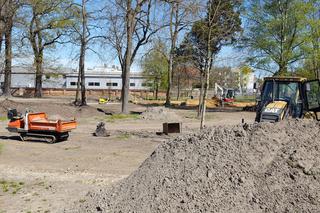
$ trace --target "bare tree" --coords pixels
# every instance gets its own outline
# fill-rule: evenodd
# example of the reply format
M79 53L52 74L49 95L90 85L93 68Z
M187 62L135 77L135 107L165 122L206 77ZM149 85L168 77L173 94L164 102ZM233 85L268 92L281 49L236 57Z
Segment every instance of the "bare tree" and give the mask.
M201 115L200 128L203 128L205 125L206 101L209 87L210 79L210 73L215 56L219 51L221 49L222 45L230 43L234 41L237 32L241 31L241 24L239 7L241 6L241 0L209 0L205 9L206 10L204 18L194 24L192 29L192 33L197 45L204 47L202 53L204 64L204 88L202 100L201 104Z
M151 12L152 6L154 6L156 2L155 0L122 0L120 1L111 1L112 8L108 8L108 12L113 11L107 16L109 27L108 32L106 37L108 41L117 52L117 56L121 66L122 72L122 89L121 93L122 107L122 113L128 113L129 89L130 72L131 66L140 48L149 42L151 37L161 28L159 26L152 22L152 16Z
M74 14L75 17L73 26L70 29L71 38L70 42L74 45L80 47L79 57L77 89L74 104L79 106L83 106L87 104L86 97L85 71L85 65L86 53L89 49L94 53L99 55L96 51L91 48L91 46L95 40L101 38L105 38L105 36L99 35L96 31L101 32L101 28L98 23L102 17L99 16L103 11L104 8L87 10L90 1L93 5L94 0L82 0L81 4L77 3L76 2L72 3ZM81 99L80 96L80 91L81 93Z
M86 3L89 1L83 0L82 0L82 4L78 5L81 9L80 15L81 29L78 30L76 26L74 28L78 35L80 42L80 49L79 66L77 86L76 95L74 103L77 105L82 105L80 106L86 105L86 98L85 77L85 59L88 40L88 33L87 16ZM80 90L81 87L81 102L79 96Z
M169 22L170 44L169 52L168 57L168 84L166 94L166 100L165 105L170 107L171 93L170 95L172 85L173 69L175 59L176 55L176 50L179 33L192 24L192 21L197 11L199 6L197 2L198 1L169 0L164 1L169 5L170 9Z
M4 6L7 0L0 0L0 55L2 51L2 45L4 37L5 23L5 19L4 12L5 14Z
M0 19L1 24L0 35L1 40L0 41L0 51L2 45L3 39L4 36L5 48L5 55L4 72L4 76L3 95L7 96L11 96L10 88L11 86L11 82L12 60L12 33L14 21L14 19L18 6L18 1L1 0L0 3L1 4Z
M71 21L70 14L67 13L67 10L70 6L70 2L67 0L51 0L47 1L43 0L28 0L26 5L27 13L29 8L31 11L31 19L26 19L23 24L26 28L27 32L25 38L28 39L32 48L34 56L34 63L36 71L35 78L35 97L42 97L42 80L43 72L44 52L47 48L54 47L55 44L62 42L61 39L63 37L65 28L70 25Z
M180 58L180 63L185 63L189 66L195 67L198 70L200 79L200 86L199 103L197 113L197 117L200 118L201 112L202 107L201 106L203 95L204 87L205 59L205 50L204 52L205 46L200 41L193 31L194 27L192 30L185 35L184 39L177 50L178 57Z

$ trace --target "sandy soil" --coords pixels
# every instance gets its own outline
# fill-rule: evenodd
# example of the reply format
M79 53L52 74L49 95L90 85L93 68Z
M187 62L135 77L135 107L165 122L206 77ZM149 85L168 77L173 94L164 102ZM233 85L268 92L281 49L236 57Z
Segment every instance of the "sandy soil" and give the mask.
M200 132L195 132L181 136L163 143L128 177L109 187L90 192L84 199L87 201L65 210L65 212L81 213L85 212L92 213L103 212L108 213L141 212L164 213L229 212L248 213L319 212L320 206L320 157L318 153L320 149L320 141L318 137L320 133L320 123L312 120L299 120L293 119L275 123L262 123L208 128Z
M21 142L13 133L8 133L6 129L7 121L0 121L0 213L19 212L61 212L61 208L77 202L84 202L83 198L88 191L109 185L126 177L139 167L144 160L152 153L159 144L177 135L165 136L159 136L154 133L162 129L162 121L141 119L137 116L127 119L112 119L95 109L100 107L106 111L115 113L120 111L120 105L116 103L104 105L99 105L92 102L84 109L75 108L69 105L72 100L64 99L13 99L11 103L7 101L5 107L16 107L21 111L26 108L48 112L51 117L76 117L80 126L72 133L68 141L50 145L40 142ZM247 123L252 123L254 119L254 113L248 112L228 112L207 112L207 126L239 124L243 118ZM193 131L199 127L199 123L193 110L171 110L182 118L184 132ZM105 138L98 138L91 136L99 120L106 122L106 127L111 133L111 137ZM137 112L145 111L146 107L131 104L129 110ZM6 116L4 107L0 113L1 118Z

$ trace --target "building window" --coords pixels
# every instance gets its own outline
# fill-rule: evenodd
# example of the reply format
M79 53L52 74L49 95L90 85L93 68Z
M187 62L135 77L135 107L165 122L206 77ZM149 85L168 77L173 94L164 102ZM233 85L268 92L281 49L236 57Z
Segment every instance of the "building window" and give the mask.
M89 82L88 85L91 86L100 86L100 82Z
M152 87L153 85L153 83L147 82L149 83L144 82L146 83L142 83L141 86L144 87Z
M135 87L135 83L130 83L130 87Z
M76 86L77 83L75 82L70 82L71 87L72 86Z
M108 82L110 83L106 83L106 86L112 87L110 86L114 87L117 87L118 85L118 83L112 82L114 83Z

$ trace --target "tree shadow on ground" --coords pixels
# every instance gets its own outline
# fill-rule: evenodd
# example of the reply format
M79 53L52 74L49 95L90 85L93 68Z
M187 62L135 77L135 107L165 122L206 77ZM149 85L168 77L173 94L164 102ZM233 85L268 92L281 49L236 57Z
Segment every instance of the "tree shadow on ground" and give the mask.
M34 143L40 143L49 144L51 143L45 142L46 141L40 139L28 140L22 141L20 137L21 136L0 136L0 141L1 139L3 140L7 140L19 142ZM58 141L51 144L62 143L66 141L64 141Z

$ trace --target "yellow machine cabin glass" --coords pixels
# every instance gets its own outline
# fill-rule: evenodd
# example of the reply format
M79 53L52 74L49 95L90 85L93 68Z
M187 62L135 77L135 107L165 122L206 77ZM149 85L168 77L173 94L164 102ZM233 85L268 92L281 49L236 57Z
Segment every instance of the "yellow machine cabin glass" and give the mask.
M308 102L309 110L316 109L320 107L320 88L319 81L310 81L308 84L310 85L309 90L307 92L307 98Z
M290 82L280 81L282 82L276 81L267 81L265 85L264 90L262 95L262 99L265 100L271 101L272 100L281 100L292 101L296 102L301 99L300 98L299 89L299 83L297 82Z

